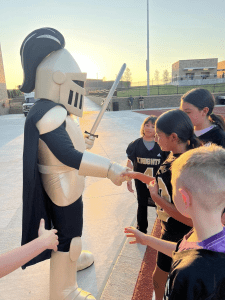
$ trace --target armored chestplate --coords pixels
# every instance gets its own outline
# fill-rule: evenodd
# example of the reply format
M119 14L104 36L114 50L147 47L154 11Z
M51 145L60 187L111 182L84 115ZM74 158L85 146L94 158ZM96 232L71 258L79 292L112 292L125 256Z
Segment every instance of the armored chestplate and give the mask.
M49 149L45 142L40 139L39 140L38 156L39 162L39 172L41 173L43 185L46 192L54 204L61 206L67 206L73 203L82 195L84 189L85 181L84 183L85 177L78 175L78 170L67 166L60 162ZM69 116L66 116L66 130L70 137L75 149L83 153L86 147L85 146L84 138L77 120L76 120Z

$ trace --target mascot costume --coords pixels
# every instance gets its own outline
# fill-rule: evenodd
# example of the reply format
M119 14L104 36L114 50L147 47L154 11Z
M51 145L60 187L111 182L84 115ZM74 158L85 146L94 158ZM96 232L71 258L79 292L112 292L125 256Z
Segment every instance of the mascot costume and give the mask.
M128 169L105 158L86 151L93 145L94 139L90 134L84 137L75 116L82 117L83 109L85 74L81 72L79 67L70 53L64 48L65 44L64 38L61 33L52 28L41 28L30 33L23 41L20 52L22 65L24 73L24 80L20 91L28 93L35 90L35 98L40 99L32 107L26 119L24 134L23 172L23 211L22 234L22 246L37 237L40 218L45 218L46 229L54 228L58 230L59 243L57 252L47 250L23 266L23 270L28 266L50 258L50 300L74 300L95 299L91 294L78 288L76 278L77 262L80 269L87 267L93 263L93 255L89 252L81 252L81 240L83 221L83 205L82 198L85 176L108 178L116 185L121 185L125 179L119 175Z

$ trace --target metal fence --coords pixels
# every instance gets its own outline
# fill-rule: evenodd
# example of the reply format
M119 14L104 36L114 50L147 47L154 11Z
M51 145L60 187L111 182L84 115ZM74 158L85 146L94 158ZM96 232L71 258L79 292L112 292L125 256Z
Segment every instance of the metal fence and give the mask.
M205 85L201 86L197 85L188 86L160 85L151 85L150 88L150 95L168 95L179 94L183 94L190 90L194 88L203 88L208 90L212 93L214 93L225 92L225 84L208 84L210 85ZM117 96L119 97L140 96L147 96L147 86L131 86L130 88L124 89L117 89Z

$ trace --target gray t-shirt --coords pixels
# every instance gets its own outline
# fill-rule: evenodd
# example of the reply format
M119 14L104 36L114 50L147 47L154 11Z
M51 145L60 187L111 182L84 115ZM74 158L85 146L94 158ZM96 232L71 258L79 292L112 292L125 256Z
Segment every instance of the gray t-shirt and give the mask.
M154 145L155 145L155 141L147 141L143 139L143 142L147 149L149 150L153 149Z

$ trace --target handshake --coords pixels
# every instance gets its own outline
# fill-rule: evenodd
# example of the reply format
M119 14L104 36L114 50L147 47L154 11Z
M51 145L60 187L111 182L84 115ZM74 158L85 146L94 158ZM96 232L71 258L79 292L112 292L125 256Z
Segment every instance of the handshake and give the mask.
M134 193L134 191L132 187L132 183L131 180L133 179L137 179L146 184L147 184L149 190L152 196L153 192L154 194L158 194L158 186L154 177L137 172L134 172L129 169L125 172L123 172L120 176L125 179L123 181L127 180L127 188L130 192Z
M113 162L110 166L108 171L107 178L111 180L114 184L119 186L123 184L121 183L125 181L130 181L131 179L125 174L130 174L128 173L132 170L130 168L121 166L120 164Z
M120 186L122 185L122 182L127 181L131 183L131 179L138 179L145 183L149 185L151 181L155 179L155 178L146 175L138 172L133 172L129 167L125 167L117 163L110 161L110 159L97 155L88 151L84 151L80 165L78 175L83 176L87 176L107 178L111 180L115 185Z

